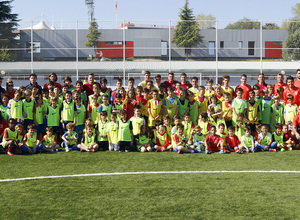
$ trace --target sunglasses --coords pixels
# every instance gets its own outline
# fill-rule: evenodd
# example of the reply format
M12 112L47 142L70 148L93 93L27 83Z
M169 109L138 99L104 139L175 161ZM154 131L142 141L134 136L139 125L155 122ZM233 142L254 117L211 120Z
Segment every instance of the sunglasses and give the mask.
M13 85L8 85L8 87L13 87Z

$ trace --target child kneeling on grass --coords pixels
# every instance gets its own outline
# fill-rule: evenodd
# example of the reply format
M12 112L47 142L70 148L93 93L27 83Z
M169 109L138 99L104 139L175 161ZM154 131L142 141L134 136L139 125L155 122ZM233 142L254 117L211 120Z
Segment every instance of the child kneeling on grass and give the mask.
M74 132L75 124L71 122L69 122L66 126L67 132L64 133L62 137L63 142L64 140L65 151L68 152L71 150L78 150L77 141L77 134L78 133Z
M198 150L195 150L195 147L193 145L189 146L187 145L188 139L183 135L184 131L184 125L180 124L178 125L177 126L177 131L175 135L173 136L173 140L175 147L174 146L173 151L179 153L177 154L184 153L198 153Z
M211 151L220 151L221 154L224 154L224 142L223 138L216 134L216 127L213 125L211 125L210 129L210 133L206 138L204 142L205 148L205 152L206 154L210 154Z
M47 127L46 130L46 135L44 135L43 140L43 148L45 151L50 152L58 151L59 146L56 141L56 137L53 133L53 128L51 127Z
M23 145L21 145L21 149L26 152L31 153L31 154L36 153L43 149L43 147L38 138L38 136L35 130L36 128L34 124L29 124L27 127L28 133L25 134L23 141Z
M81 142L82 143L77 146L81 149L81 152L87 151L92 152L94 152L98 149L98 145L96 141L96 135L97 134L93 133L93 129L94 129L92 125L89 125L86 127L86 131Z
M142 124L140 128L140 134L138 135L137 142L137 147L138 151L143 152L151 152L152 150L151 144L151 140L147 125L146 124Z

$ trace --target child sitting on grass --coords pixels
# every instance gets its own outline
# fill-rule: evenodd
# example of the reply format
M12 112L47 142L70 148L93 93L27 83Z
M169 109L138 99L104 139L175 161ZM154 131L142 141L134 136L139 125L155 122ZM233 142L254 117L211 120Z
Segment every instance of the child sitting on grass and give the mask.
M275 149L280 149L280 151L291 150L292 150L292 148L291 146L287 147L286 141L287 141L285 137L283 132L282 131L282 125L278 123L274 125L276 130L272 135L272 140L271 147Z
M228 129L228 134L225 139L226 146L229 151L230 152L234 152L239 153L239 148L240 142L239 138L235 134L235 130L233 126L230 126Z
M43 149L48 152L58 151L59 145L57 144L55 135L53 135L53 128L51 127L47 127L46 130L46 135L44 135L43 140Z
M224 154L224 142L223 138L216 134L216 128L213 124L210 128L210 133L206 138L204 142L205 147L205 153L209 155L211 151L217 152L215 151L220 151L221 154Z
M171 139L166 130L166 128L163 124L163 123L159 121L158 128L158 130L156 134L156 142L155 140L156 145L154 146L155 150L160 152L172 150Z
M256 144L255 145L255 151L258 147L261 151L265 151L276 152L276 149L271 147L274 147L272 146L271 145L272 141L272 137L270 133L268 132L269 128L269 126L267 125L262 125L261 127L261 131L262 131L258 136L258 140Z
M246 126L245 128L244 126L244 133L246 133L242 136L241 140L241 144L239 146L239 152L245 152L249 153L251 151L253 154L255 149L255 144L253 136L251 134L251 128L250 126Z
M137 150L141 152L150 152L152 151L151 144L151 140L147 125L146 124L142 124L140 128L140 133L138 134L137 143Z
M64 140L65 151L68 152L71 150L78 150L77 141L77 134L78 133L74 132L75 126L75 124L70 122L66 125L67 130L62 137L63 142Z
M27 152L33 154L38 152L43 149L43 147L38 138L38 136L35 130L36 128L34 124L31 124L27 126L28 133L26 133L23 140L23 144L21 147L21 149L25 152Z
M189 144L193 144L195 146L195 150L198 150L199 153L203 151L201 150L204 150L204 143L205 137L202 133L201 131L201 127L198 125L193 128L195 129L192 129L190 138L189 139Z
M179 153L177 154L184 153L194 153L199 152L194 150L196 148L193 145L189 146L187 145L188 139L183 135L184 131L184 126L182 124L178 124L180 125L177 125L177 131L173 138L173 140L175 147L174 146L173 151Z
M96 152L97 148L98 150L98 145L96 141L96 134L94 133L93 132L94 129L92 125L88 125L86 128L86 132L83 136L83 138L81 142L82 143L77 146L81 149L81 152L87 151L90 152Z
M8 128L5 129L4 132L2 146L6 149L6 153L11 156L14 155L15 151L18 146L18 142L17 135L18 137L17 131L15 128L16 124L15 126L16 123L14 119L9 119L8 122Z

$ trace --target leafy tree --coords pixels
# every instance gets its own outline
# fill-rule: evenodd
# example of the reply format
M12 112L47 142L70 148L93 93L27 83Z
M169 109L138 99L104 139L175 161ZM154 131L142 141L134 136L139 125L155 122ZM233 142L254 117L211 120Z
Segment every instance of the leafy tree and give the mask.
M196 19L197 19L199 26L200 29L214 29L215 27L216 21L216 17L210 14L209 15L199 14Z
M16 38L18 34L16 33L15 32L17 28L18 24L17 25L18 18L17 20L18 15L16 14L11 13L12 9L12 8L11 4L13 0L10 0L6 1L0 1L0 48L6 52L2 51L1 56L1 60L4 61L10 61L13 56L14 52L8 49L17 47L18 43L18 41ZM5 54L5 56L2 55Z
M287 35L283 44L283 48L288 48L283 50L283 59L288 61L289 60L300 60L300 49L297 48L300 48L300 3L298 3L292 8L292 12L294 16L295 17L291 18L283 23L283 27L288 30L288 35Z
M226 29L260 29L260 22L254 21L250 19L246 18L244 18L232 24L228 24L225 28Z
M98 31L98 25L95 18L93 18L93 19L90 23L89 32L86 36L87 40L84 44L86 47L90 47L94 48L95 55L96 55L96 51L98 43L99 43L99 39L101 35L101 32Z
M200 34L200 29L198 23L193 15L193 11L188 6L188 0L186 0L184 7L180 10L179 16L181 21L178 22L174 30L172 41L174 43L179 47L184 47L185 49L186 60L188 60L188 57L191 53L191 47L197 46L198 44L202 42L202 38L203 38Z
M300 19L294 19L293 18L294 22L289 22L288 29L288 34L283 44L283 48L291 48L289 49L284 49L283 52L283 59L286 60L299 60L300 58L300 49L296 49L296 48L300 48Z
M264 29L271 30L276 30L281 28L275 23L265 23L262 28Z
M293 7L292 8L292 13L294 14L295 18L299 18L300 16L300 3L298 3Z

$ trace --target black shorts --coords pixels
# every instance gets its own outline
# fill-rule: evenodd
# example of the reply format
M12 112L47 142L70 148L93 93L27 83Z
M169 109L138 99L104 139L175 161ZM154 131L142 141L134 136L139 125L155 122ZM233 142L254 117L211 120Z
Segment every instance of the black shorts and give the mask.
M109 143L107 142L109 141L97 141L98 147L99 145L98 149L101 150L108 150Z
M250 127L252 132L255 132L256 130L256 124L249 124Z
M34 121L30 119L24 119L24 130L27 131L27 129L28 125L33 124L34 124Z
M120 150L120 151L129 150L130 150L130 141L119 141L118 145Z
M59 134L59 136L61 132L59 131L61 130L60 127L61 126L52 126L53 130L54 135L55 134Z

